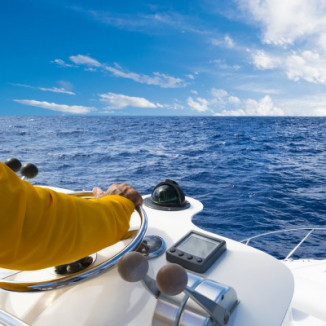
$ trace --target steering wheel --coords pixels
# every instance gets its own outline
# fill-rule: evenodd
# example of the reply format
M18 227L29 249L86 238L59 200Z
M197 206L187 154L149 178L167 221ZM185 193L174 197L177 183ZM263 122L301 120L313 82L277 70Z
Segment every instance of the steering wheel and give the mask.
M136 250L141 243L147 230L148 220L146 213L142 207L137 207L136 210L140 217L140 226L134 238L127 246L114 256L97 265L89 267L84 270L54 279L46 280L39 282L19 282L4 280L0 280L0 288L10 291L21 292L32 292L52 290L75 284L82 281L87 280L99 275L113 267L126 253ZM93 193L89 192L73 192L68 194L71 195L87 199L94 198Z

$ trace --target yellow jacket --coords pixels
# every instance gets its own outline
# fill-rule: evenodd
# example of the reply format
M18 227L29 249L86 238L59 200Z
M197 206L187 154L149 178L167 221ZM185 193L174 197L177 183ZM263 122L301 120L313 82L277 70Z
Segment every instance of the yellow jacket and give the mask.
M19 270L34 270L59 265L77 260L115 243L127 235L130 217L134 209L134 204L124 197L115 195L106 196L99 199L86 199L69 196L45 188L34 186L28 182L22 180L10 169L4 164L0 162L0 267Z

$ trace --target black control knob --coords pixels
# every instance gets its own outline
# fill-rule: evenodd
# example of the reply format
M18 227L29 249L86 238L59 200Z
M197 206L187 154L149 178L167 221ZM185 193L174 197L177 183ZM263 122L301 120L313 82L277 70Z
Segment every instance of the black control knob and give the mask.
M30 179L35 177L38 173L38 169L35 164L30 163L26 163L21 167L20 171L22 175L23 176Z
M20 161L16 158L10 158L5 161L5 163L6 165L11 168L14 172L18 172L21 168L22 165Z

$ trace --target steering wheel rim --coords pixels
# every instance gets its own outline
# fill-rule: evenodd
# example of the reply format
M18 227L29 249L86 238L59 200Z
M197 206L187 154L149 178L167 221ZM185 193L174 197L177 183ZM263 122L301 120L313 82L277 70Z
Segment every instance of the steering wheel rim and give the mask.
M114 256L97 265L88 267L87 269L71 274L63 276L59 278L41 281L39 282L19 282L4 280L0 280L0 288L8 291L21 292L33 292L53 290L78 283L95 277L112 268L125 254L138 248L146 233L148 224L148 219L145 210L140 206L135 209L139 214L141 222L140 226L134 238L127 246ZM94 198L93 193L89 192L73 192L68 194L84 198Z

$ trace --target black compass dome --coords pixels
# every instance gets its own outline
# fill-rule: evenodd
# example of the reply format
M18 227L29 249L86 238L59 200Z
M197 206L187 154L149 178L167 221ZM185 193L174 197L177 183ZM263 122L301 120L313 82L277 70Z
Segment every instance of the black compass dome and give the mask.
M182 210L187 208L191 205L185 199L184 193L180 187L177 182L176 182L167 178L164 182L160 182L159 184L155 186L152 192L150 197L147 197L144 201L145 205L152 208L160 210L171 210L169 211Z

